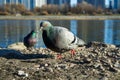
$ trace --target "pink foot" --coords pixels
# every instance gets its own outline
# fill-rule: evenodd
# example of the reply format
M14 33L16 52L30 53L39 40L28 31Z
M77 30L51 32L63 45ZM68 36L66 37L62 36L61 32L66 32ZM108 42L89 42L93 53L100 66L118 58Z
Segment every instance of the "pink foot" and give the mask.
M62 59L62 55L60 54L58 54L57 57L57 59Z
M71 55L74 56L76 53L76 51L72 49L71 51Z

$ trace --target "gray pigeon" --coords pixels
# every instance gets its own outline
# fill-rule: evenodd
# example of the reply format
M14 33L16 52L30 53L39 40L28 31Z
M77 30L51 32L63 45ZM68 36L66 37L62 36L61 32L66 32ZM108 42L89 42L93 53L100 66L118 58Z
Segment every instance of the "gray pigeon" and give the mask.
M85 42L84 41L80 39L71 32L66 28L58 26L54 26L48 21L41 21L40 24L40 30L41 28L43 32L42 33L43 40L45 45L46 45L46 47L56 52L62 53L63 52L70 50L76 49L78 47L85 45Z
M24 37L24 45L29 49L35 46L36 42L37 42L36 36L37 32L34 31L36 30L32 30L28 35Z

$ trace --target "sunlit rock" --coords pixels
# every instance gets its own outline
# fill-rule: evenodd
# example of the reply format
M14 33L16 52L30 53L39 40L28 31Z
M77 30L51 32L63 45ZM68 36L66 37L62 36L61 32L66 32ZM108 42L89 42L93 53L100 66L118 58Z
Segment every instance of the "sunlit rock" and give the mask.
M22 50L26 49L26 48L22 42L16 42L18 43L14 43L10 45L9 44L7 48L9 49Z

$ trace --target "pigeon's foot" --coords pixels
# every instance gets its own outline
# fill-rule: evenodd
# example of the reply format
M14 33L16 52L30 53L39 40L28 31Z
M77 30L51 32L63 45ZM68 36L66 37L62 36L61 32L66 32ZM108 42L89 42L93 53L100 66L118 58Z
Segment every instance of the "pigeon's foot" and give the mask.
M73 48L71 51L71 56L73 57L76 53L76 52Z
M57 59L62 59L62 55L60 54L58 54L57 57Z

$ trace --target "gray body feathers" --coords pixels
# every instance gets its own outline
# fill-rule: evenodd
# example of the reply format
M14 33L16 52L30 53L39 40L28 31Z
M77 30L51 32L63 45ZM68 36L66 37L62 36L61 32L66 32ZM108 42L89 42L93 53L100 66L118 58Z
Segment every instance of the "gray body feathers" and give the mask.
M77 47L85 45L85 42L81 39L80 39L67 29L63 27L55 26L54 27L50 27L46 30L43 30L43 34L42 37L43 35L43 40L46 46L51 49L58 52L63 52L68 50L77 48Z

